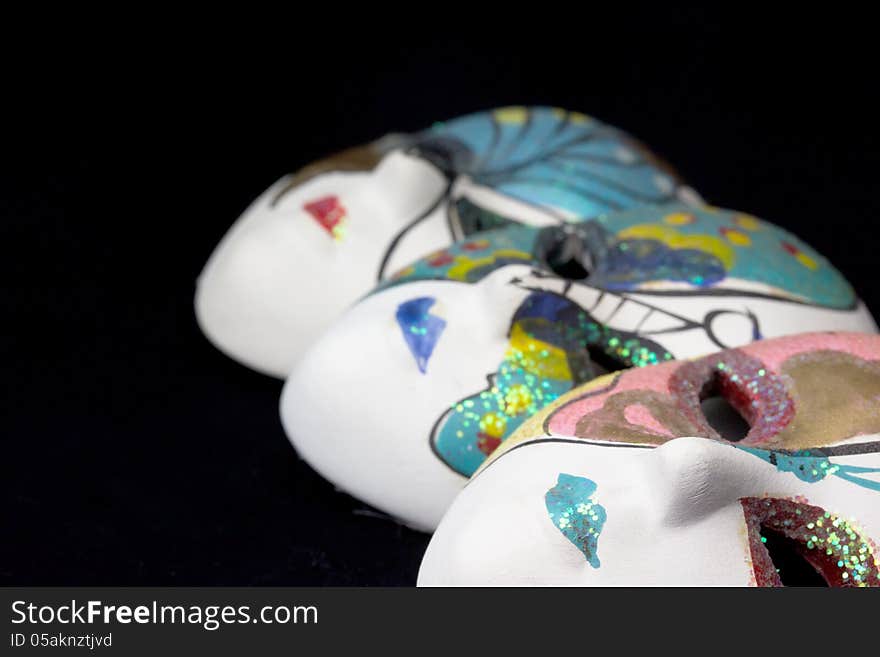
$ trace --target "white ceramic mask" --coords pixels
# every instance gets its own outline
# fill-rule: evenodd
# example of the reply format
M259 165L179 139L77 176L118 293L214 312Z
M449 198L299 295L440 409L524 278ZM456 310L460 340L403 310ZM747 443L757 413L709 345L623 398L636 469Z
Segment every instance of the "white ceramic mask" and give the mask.
M430 543L420 570L419 585L762 585L880 586L880 443L880 336L826 332L768 340L690 361L676 362L604 376L568 393L529 420L486 463L453 503ZM748 421L747 433L721 437L706 398L722 397Z
M486 232L414 263L345 313L304 356L285 385L281 407L283 424L298 453L334 484L416 528L432 530L469 475L528 417L571 389L603 372L696 356L760 339L812 330L876 331L872 318L841 275L825 259L789 233L753 217L730 211L671 204L643 206L572 226L543 228L513 226ZM573 271L572 263L589 271L585 280L570 280L553 270Z
M252 368L278 377L285 377L301 352L348 306L406 263L476 232L512 221L541 225L578 220L643 203L663 202L677 198L696 198L675 176L643 147L624 134L584 115L553 108L511 107L462 117L411 135L392 135L311 165L275 184L244 213L219 244L199 277L195 305L200 328L219 349Z

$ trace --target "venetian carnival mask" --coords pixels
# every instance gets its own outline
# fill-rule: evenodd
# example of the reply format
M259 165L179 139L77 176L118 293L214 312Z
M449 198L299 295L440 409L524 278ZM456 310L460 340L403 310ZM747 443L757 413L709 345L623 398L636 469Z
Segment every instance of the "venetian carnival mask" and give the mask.
M453 503L429 545L420 570L419 585L788 585L880 586L880 395L880 336L846 333L814 333L762 341L699 358L603 376L565 394L533 417L495 452Z
M313 467L339 487L418 529L432 530L470 474L529 417L575 387L609 371L691 357L772 337L812 330L876 331L872 318L843 277L818 253L786 231L749 215L725 210L668 203L601 215L577 225L538 227L513 224L476 235L409 265L345 313L303 357L286 383L281 404L283 426L296 449Z
M342 311L393 272L418 257L483 230L514 222L544 226L576 221L644 203L659 203L677 199L698 200L695 193L681 185L677 177L645 148L621 132L584 115L555 108L509 107L457 118L412 135L392 135L313 164L275 184L258 199L232 227L211 256L199 278L194 304L201 329L218 348L254 369L283 378L301 353Z

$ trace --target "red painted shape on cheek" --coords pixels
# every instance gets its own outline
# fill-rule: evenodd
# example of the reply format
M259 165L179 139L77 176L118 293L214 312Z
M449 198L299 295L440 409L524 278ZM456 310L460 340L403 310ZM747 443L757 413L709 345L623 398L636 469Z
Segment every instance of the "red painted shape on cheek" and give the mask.
M486 455L491 455L494 451L501 443L501 439L487 434L483 432L479 432L478 435L477 445L479 450Z
M338 197L334 195L329 195L304 204L303 208L334 238L338 240L342 238L342 230L347 214L345 207L340 202Z
M799 251L799 249L793 245L787 242L783 241L781 245L785 251L792 255L796 255Z
M454 259L451 254L445 251L440 251L430 256L428 262L429 266L434 267L441 267L452 263Z
M462 245L462 248L467 251L476 251L485 250L490 244L488 240L474 240L476 241L467 242Z

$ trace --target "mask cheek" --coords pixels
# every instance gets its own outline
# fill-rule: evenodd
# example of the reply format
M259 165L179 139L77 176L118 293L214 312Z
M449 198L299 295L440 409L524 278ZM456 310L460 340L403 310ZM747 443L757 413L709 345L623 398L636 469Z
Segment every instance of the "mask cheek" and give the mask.
M502 356L506 342L505 333L488 321L489 310L480 305L481 295L476 286L453 286L440 282L421 282L388 288L351 307L300 360L286 383L281 403L282 420L287 434L301 456L330 481L367 502L419 529L433 529L464 480L434 456L425 428L449 409L449 401L461 398L465 392L484 385L486 373Z
M534 478L532 471L516 467L511 454L511 463L498 464L498 470L488 470L475 479L459 494L432 538L421 565L418 582L419 586L456 585L486 586L497 585L545 585L564 586L585 584L579 575L589 569L582 553L558 531L549 517L545 503L544 493L554 481L554 476Z
M311 339L318 324L314 313L303 312L302 305L309 306L308 294L300 301L292 303L291 290L298 290L303 280L304 262L321 258L305 248L296 228L289 219L272 209L264 196L226 236L212 255L198 279L195 301L196 316L202 329L216 346L258 370L276 376L285 376L301 345Z
M579 472L596 482L595 500L606 512L598 543L599 568L579 573L581 582L615 586L746 585L752 580L741 511L736 501L736 491L722 485L721 493L716 496L712 481L723 464L714 463L711 441L684 438L673 440L657 448L620 448L572 446L573 455L557 464L571 470L572 463L581 462Z
M204 332L219 348L258 370L279 377L285 376L301 353L333 318L362 293L363 281L374 275L375 258L348 247L342 239L351 208L338 198L324 194L324 181L316 180L286 194L280 202L275 202L287 183L283 180L261 197L231 229L211 256L198 280L195 302L196 315Z
M529 447L507 455L475 478L452 505L430 543L419 577L419 585L536 585L612 586L749 584L752 578L742 512L736 499L708 514L697 515L689 523L675 524L663 518L665 492L650 475L653 450L625 449L623 453L605 448L550 444Z

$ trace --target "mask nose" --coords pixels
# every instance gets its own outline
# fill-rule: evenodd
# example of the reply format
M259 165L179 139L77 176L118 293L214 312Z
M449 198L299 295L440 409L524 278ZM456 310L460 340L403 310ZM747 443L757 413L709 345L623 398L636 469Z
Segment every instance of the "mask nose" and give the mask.
M666 523L672 525L685 525L698 521L719 509L763 489L766 474L757 459L731 445L706 438L688 437L671 440L654 451L649 477L656 493L655 501L660 507L658 511Z

